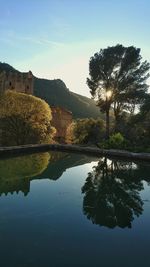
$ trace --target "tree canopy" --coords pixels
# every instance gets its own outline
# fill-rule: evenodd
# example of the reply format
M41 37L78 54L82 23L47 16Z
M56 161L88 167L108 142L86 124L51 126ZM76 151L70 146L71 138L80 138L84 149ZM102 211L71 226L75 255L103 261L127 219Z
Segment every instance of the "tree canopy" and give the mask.
M111 107L113 108L116 121L116 125L123 111L127 111L134 112L135 106L139 104L142 104L148 89L148 84L147 86L146 81L149 76L148 70L149 72L150 65L147 61L141 62L142 58L140 54L140 49L133 46L128 47L118 44L118 45L102 49L97 53L96 53L90 58L89 67L89 74L90 78L87 79L87 83L90 89L91 94L96 100L99 107L101 111L106 112L106 121L107 135L109 135L109 112Z
M10 91L6 91L4 95L1 96L0 103L0 143L3 145L18 145L23 144L36 143L49 142L53 135L55 129L51 126L50 122L52 118L50 108L46 102L36 97L29 95Z

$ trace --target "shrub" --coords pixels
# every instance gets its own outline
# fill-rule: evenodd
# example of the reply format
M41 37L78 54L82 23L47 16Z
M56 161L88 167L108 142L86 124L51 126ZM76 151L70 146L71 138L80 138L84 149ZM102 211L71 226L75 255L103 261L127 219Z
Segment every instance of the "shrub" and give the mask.
M101 141L104 137L104 132L105 132L103 120L99 119L95 119L89 118L91 119L86 118L88 119L79 119L73 122L69 129L68 130L67 136L67 140L73 143L78 144L96 144Z
M111 135L109 139L110 140L105 140L103 139L98 145L99 148L104 149L127 149L129 145L129 142L123 137L121 133L116 133L112 135Z
M109 142L109 146L110 148L114 148L119 149L124 148L125 142L125 140L121 133L116 133L112 135L111 135L108 142Z

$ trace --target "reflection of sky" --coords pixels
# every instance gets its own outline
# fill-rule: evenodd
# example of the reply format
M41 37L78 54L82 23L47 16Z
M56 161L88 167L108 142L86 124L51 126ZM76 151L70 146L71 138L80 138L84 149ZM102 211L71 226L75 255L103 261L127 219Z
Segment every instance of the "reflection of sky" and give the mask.
M150 4L150 0L128 0L124 1L116 0L71 0L43 0L45 1L37 0L6 0L8 1L1 0L0 19L0 42L1 60L9 63L23 71L28 71L30 68L36 76L50 78L61 78L71 90L75 91L84 95L89 95L89 90L85 84L88 73L88 62L90 57L101 48L121 43L126 46L133 45L142 49L142 54L144 58L150 60L149 50L150 40L150 36L149 32L150 24L149 16Z
M57 189L58 185L60 187L60 191L62 190L66 190L66 188L69 192L70 188L71 187L75 187L76 189L83 186L84 182L88 175L88 173L92 171L92 167L96 165L98 161L97 159L97 161L93 161L90 163L84 164L80 166L70 167L72 168L67 169L57 181L58 182L48 179L51 177L45 177L45 179L41 181L40 180L36 180L31 182L31 189L33 184L35 186L33 187L38 187L39 183L41 183L41 186L47 187L48 186L55 188L55 185ZM64 188L64 184L65 182L65 186ZM40 191L40 186L39 189Z
M144 188L141 192L141 196L143 200L143 201L148 202L149 207L150 205L150 185L146 182L145 181L143 182Z
M150 224L150 185L148 185L148 183L144 181L143 183L144 185L144 191L143 189L140 193L141 198L144 203L144 211L142 215L138 218L138 222L136 219L134 222L134 226L139 225L145 224L144 225L146 226L144 228L143 226L142 232L141 243L142 241L147 242L148 238L147 235L150 235L147 232L147 230Z

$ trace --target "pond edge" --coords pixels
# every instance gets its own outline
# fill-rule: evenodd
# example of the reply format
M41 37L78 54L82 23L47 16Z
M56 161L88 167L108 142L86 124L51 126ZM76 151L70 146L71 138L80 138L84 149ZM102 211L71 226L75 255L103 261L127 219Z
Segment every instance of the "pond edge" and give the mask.
M150 153L135 153L123 150L107 149L102 149L94 147L83 146L62 144L36 144L34 145L31 144L27 145L16 146L6 147L0 147L0 157L7 156L11 156L29 153L44 152L50 151L55 151L71 152L89 154L97 156L101 156L116 157L129 159L133 160L137 160L150 161Z

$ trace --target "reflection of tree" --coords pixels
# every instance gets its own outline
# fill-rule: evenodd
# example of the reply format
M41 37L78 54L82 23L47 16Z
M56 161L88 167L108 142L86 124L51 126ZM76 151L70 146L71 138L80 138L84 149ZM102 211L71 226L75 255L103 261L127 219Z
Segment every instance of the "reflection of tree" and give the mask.
M30 181L34 179L39 179L48 178L52 180L56 180L60 178L65 171L69 168L87 163L92 161L93 159L92 157L88 157L83 155L74 154L70 154L54 151L56 152L45 153L41 153L12 158L0 160L0 195L3 193L8 194L6 193L12 192L10 193L22 191L26 196L30 190Z
M0 161L0 194L4 193L6 194L9 192L13 193L14 191L18 192L21 190L26 195L29 191L31 178L36 176L43 172L48 165L50 158L50 154L48 153L38 153L40 154L24 155L26 156L17 157L1 160Z
M112 228L118 226L122 228L127 227L131 228L131 223L134 219L134 215L138 216L142 214L143 208L143 202L140 197L139 191L143 189L143 184L141 180L135 176L137 173L137 169L134 164L131 163L127 164L115 161L112 161L105 159L99 161L97 166L94 167L92 172L89 173L87 178L85 184L82 189L82 193L84 193L83 208L84 214L95 224Z

